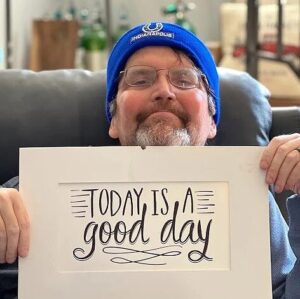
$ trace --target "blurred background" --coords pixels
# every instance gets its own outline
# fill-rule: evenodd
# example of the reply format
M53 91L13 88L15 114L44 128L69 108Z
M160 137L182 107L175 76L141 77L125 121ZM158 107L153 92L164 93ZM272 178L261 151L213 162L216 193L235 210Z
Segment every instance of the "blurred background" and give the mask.
M80 68L95 71L105 68L107 58L115 40L121 36L124 31L137 24L153 21L165 20L178 23L196 34L205 41L214 56L216 63L221 66L247 71L257 78L271 90L272 94L271 104L275 106L290 105L300 105L300 0L263 0L259 1L251 0L196 0L192 1L160 0L143 1L135 0L0 0L0 69L14 68L31 69L36 71L65 68Z

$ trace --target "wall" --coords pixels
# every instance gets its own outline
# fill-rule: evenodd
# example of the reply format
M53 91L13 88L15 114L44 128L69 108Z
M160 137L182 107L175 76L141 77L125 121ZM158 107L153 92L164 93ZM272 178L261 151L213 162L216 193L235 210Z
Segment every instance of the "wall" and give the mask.
M28 60L30 46L31 32L31 24L32 20L36 18L40 18L46 14L47 12L52 11L58 6L61 0L12 0L11 3L12 28L13 50L13 68L26 68Z
M202 39L207 40L219 40L219 7L221 3L226 2L225 0L195 0L193 1L196 5L195 10L189 12L187 15L196 28L197 33ZM157 0L145 1L141 4L141 0L131 0L127 1L121 0L114 0L113 6L120 7L122 3L130 3L130 6L134 8L129 11L131 24L134 25L141 23L148 22L152 20L167 20L167 18L162 16L161 12L161 8L167 4L174 2L176 0ZM112 17L115 22L118 18L118 9L113 9Z
M278 2L278 0L260 0L259 3L260 4L277 4ZM299 2L299 0L284 0L283 3L292 4L298 4ZM235 0L230 2L242 3L246 3L248 1L246 0Z
M5 13L4 0L0 0L0 70L5 68L5 32L6 28L5 23Z
M66 7L70 1L54 0L12 0L12 27L13 49L13 68L24 68L28 67L28 62L31 34L31 23L33 19L42 17L48 12L52 13L60 6ZM112 19L114 28L116 27L120 9L124 3L129 9L130 24L133 25L154 20L166 20L167 18L162 16L161 11L162 6L176 1L174 0L151 0L147 1L135 0L111 0ZM220 35L219 30L219 7L221 3L229 1L223 0L194 0L197 6L195 10L188 13L188 17L195 26L198 34L203 40L218 40ZM80 8L87 6L92 9L99 0L74 0L75 4ZM104 0L100 0L102 8L104 8Z

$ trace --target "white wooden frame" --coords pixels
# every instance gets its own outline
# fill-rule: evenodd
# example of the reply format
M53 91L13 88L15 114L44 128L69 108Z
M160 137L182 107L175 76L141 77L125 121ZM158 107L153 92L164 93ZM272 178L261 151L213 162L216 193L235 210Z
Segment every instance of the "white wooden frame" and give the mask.
M93 299L142 298L147 299L160 298L235 299L272 298L271 283L269 226L267 188L264 182L264 173L259 168L259 161L262 149L258 147L149 147L144 150L138 147L106 147L98 148L45 148L21 149L20 160L20 190L29 209L32 221L32 238L30 254L27 258L20 259L19 288L19 299L56 298L73 299L86 298ZM103 186L104 183L142 186L139 184L178 184L179 191L191 182L196 185L200 182L206 186L221 186L221 192L225 203L216 215L223 211L228 217L222 225L226 235L224 248L214 245L221 252L229 250L221 259L225 260L225 264L205 267L176 263L164 268L147 267L136 265L119 265L105 264L100 257L83 262L76 262L73 258L69 260L72 240L82 240L83 227L81 222L76 222L70 214L67 192L75 186ZM216 239L221 238L222 230L219 225ZM73 231L68 231L72 225Z

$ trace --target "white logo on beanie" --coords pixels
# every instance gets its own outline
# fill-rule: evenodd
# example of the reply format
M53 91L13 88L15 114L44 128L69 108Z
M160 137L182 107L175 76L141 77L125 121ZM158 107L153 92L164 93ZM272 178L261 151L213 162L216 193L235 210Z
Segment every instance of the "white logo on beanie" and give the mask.
M163 24L161 23L151 23L144 25L142 28L142 32L139 34L134 36L130 39L130 43L132 43L143 38L151 37L156 36L154 37L167 38L174 38L174 33L170 32L166 32L162 31L163 27Z
M147 33L148 32L158 32L162 30L163 28L163 24L161 23L155 23L154 22L155 26L156 27L152 28L151 29L152 23L151 23L144 25L142 28L143 32Z

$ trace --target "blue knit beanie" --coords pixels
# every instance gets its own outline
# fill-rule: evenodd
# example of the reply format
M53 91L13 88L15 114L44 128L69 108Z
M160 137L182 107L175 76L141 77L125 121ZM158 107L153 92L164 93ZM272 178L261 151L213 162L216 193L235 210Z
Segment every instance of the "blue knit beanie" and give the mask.
M216 111L214 118L216 125L219 123L220 115L219 81L215 63L209 50L197 36L183 28L174 24L161 22L157 23L152 23L139 25L126 32L116 43L110 55L107 66L107 80L106 103L106 115L109 122L110 122L112 117L110 112L109 105L116 95L118 86L118 78L120 71L122 71L129 57L139 49L150 46L164 46L178 49L184 52L205 75L208 81L209 86L212 92L214 103L215 103Z

